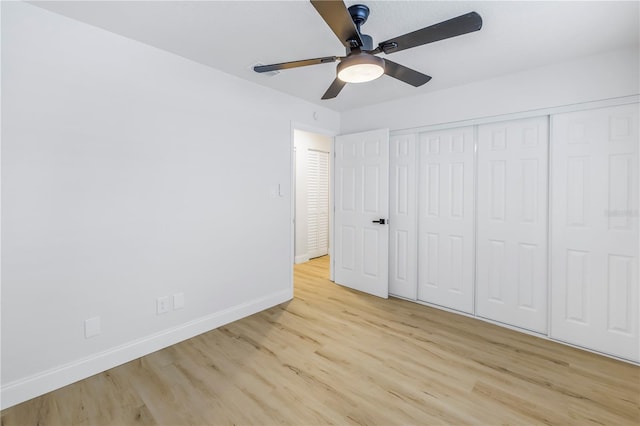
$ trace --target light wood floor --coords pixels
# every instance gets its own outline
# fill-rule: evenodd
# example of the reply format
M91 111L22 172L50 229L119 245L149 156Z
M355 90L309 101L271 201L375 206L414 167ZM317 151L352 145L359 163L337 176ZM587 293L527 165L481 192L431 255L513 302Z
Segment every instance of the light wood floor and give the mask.
M339 287L327 280L328 258L321 258L295 267L295 297L292 301L244 319L11 408L1 412L2 425L122 425L145 424L180 425L247 425L376 424L380 425L471 424L575 424L640 425L640 368L472 319L396 299L382 300Z

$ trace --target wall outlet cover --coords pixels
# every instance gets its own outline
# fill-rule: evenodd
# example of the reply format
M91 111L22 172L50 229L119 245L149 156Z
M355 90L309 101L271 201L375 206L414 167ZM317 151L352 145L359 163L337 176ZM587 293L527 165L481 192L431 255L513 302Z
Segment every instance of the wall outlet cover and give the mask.
M168 296L164 296L162 297L158 297L157 300L157 314L163 314L169 312L171 309L171 301L169 297Z

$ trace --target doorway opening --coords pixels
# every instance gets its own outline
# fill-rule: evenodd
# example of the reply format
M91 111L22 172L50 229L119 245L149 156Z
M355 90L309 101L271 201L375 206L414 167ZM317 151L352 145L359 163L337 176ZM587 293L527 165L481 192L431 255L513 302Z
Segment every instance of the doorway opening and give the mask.
M329 256L330 252L330 244L331 220L330 209L332 204L331 197L331 162L333 146L333 137L303 130L293 129L294 165L294 262L298 264L307 262L312 259ZM329 260L317 263L325 266L329 275Z

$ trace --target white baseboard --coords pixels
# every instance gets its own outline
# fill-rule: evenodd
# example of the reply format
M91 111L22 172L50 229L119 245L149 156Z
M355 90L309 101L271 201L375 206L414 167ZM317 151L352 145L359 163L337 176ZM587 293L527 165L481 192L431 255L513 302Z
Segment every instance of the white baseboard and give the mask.
M4 409L62 387L172 345L274 306L292 299L292 289L288 289L267 296L244 303L188 322L107 350L82 359L11 382L0 388L0 409Z
M303 263L304 263L310 260L310 259L307 253L303 255L295 256L294 261L296 264Z

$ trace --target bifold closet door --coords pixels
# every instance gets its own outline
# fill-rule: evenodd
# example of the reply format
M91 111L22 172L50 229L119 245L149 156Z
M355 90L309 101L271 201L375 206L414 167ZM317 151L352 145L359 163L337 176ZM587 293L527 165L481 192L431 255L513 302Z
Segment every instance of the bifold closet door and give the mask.
M473 188L474 182L474 133L472 127L467 127L442 131L423 133L419 135L418 236L418 299L427 302L473 314L474 246L473 236L474 206Z
M542 333L547 333L547 278L548 154L548 117L531 118L478 126L477 236L476 315Z
M389 261L389 294L415 300L417 299L417 228L416 189L417 185L416 176L416 134L395 136L390 138L390 205L389 230L390 234Z
M310 259L328 254L329 236L329 153L321 151L309 149L308 152L307 188L308 248L308 252Z
M639 316L640 303L639 286L639 184L638 161L639 149L638 104L554 115L552 119L551 252L551 337L574 344L631 360L640 361Z

